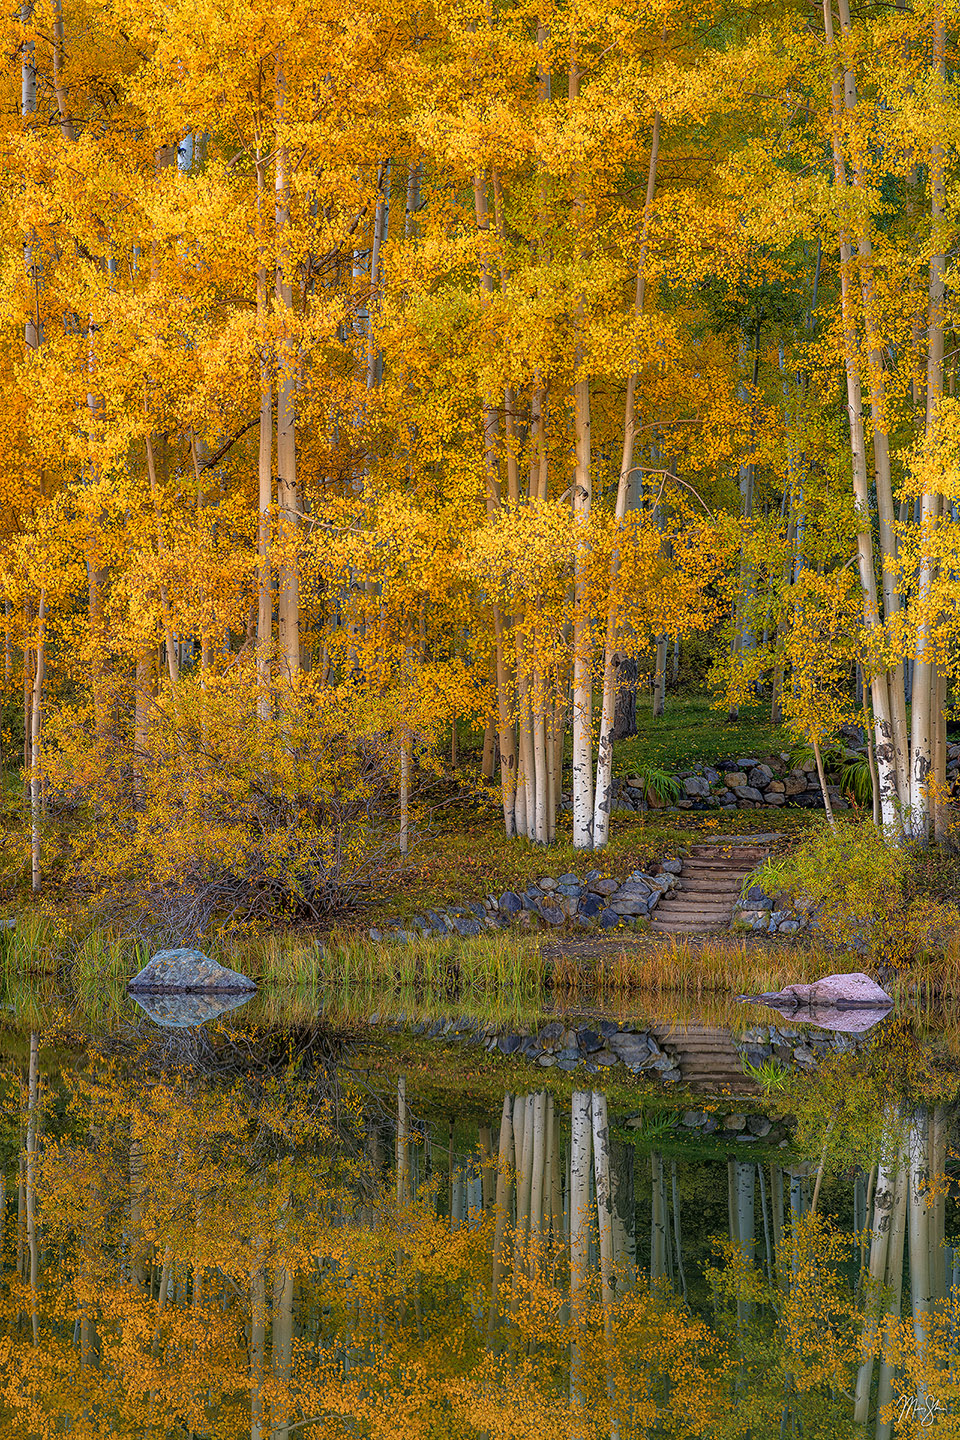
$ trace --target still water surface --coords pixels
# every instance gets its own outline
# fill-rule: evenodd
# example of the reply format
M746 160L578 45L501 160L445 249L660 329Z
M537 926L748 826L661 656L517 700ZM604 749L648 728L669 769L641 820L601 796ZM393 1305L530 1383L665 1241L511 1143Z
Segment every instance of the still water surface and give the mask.
M380 1024L301 995L295 1005L269 995L201 1024L172 1008L149 1016L123 996L85 1005L51 995L16 998L1 1025L2 1249L0 1253L0 1436L161 1436L407 1440L628 1440L632 1437L957 1436L960 1432L957 1368L960 1279L956 1099L960 1076L952 1032L891 1016L855 1047L841 1041L800 1071L785 1062L767 1088L729 1073L666 1086L650 1074L576 1063L563 1071L493 1039L544 1028L533 1015L487 1024L485 1045L470 1020ZM664 1013L614 1016L617 1026L728 1035L730 1025ZM579 1014L560 1017L568 1039L605 1015L585 1001ZM797 1028L802 1055L817 1033Z

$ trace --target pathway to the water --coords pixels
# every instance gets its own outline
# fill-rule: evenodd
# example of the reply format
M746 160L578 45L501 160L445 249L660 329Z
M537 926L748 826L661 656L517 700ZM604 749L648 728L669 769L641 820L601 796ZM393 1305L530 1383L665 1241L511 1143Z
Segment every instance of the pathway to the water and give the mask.
M744 878L762 862L768 852L766 844L735 845L716 843L693 845L684 860L680 887L661 901L652 918L652 929L659 933L682 936L726 930L731 923L735 903L741 891Z

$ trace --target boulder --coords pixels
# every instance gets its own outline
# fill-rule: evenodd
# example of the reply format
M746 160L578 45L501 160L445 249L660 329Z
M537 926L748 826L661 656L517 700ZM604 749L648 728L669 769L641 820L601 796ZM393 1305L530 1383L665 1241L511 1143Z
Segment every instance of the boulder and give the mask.
M867 975L860 971L847 974L831 974L811 984L794 984L779 992L774 992L757 997L763 1002L782 1008L827 1008L842 1010L887 1008L892 1005L892 998Z
M129 983L128 990L157 993L222 992L255 991L257 985L244 975L224 967L197 950L184 948L159 951Z
M755 803L763 803L763 795L759 790L749 784L731 787L738 798L744 801L751 801Z
M629 1032L621 1032L608 1038L608 1047L630 1070L639 1070L643 1064L651 1055L650 1047L643 1036Z
M746 773L739 771L733 771L724 773L723 780L725 785L728 789L735 790L741 786L745 786L748 782Z
M516 914L524 908L522 899L515 891L504 891L499 898L499 907L500 911L511 915Z

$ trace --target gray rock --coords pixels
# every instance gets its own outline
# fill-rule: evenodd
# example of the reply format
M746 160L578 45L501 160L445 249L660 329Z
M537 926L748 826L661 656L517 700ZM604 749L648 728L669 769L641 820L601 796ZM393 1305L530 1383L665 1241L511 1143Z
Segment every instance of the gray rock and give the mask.
M462 938L474 937L480 934L481 928L479 920L475 917L454 917L454 929Z
M751 885L746 893L746 899L754 909L773 909L773 903L760 885Z
M597 1064L602 1067L612 1067L618 1063L618 1057L608 1049L604 1049L591 1055L591 1059Z
M783 1007L791 1004L798 1008L829 1007L835 1009L888 1008L892 1003L891 997L868 976L859 971L846 974L836 974L827 976L811 984L794 984L779 992L775 992L757 997L763 1001Z
M723 1123L725 1129L738 1132L744 1130L746 1126L746 1116L739 1113L736 1113L726 1116Z
M545 1053L540 1055L538 1058L538 1064L544 1068L554 1066L556 1063L556 1058L554 1055Z
M128 984L129 990L161 993L254 991L258 987L248 977L222 966L195 949L177 948L158 952Z
M710 787L709 783L705 778L699 777L689 777L683 781L683 788L686 794L691 797L704 797L709 795L710 791Z
M635 1071L640 1069L644 1062L651 1058L651 1051L649 1045L644 1037L630 1032L621 1032L608 1037L607 1042L608 1048L613 1051L628 1068Z
M559 877L557 882L559 886L568 885L578 885L581 883L578 876L569 873Z
M621 918L614 909L607 908L602 911L598 918L598 922L602 928L614 928L621 923Z
M783 934L794 934L799 932L800 928L799 921L788 919L781 922L779 926L779 932Z
M682 872L682 862L678 859L665 859L662 863L662 869L667 873L679 876Z
M537 882L539 889L545 892L551 891L557 888L557 881L549 877L543 877Z
M744 786L748 784L748 778L746 774L741 771L731 771L724 774L723 779L725 786L730 790L734 791L739 787Z
M708 1115L704 1121L702 1127L701 1127L704 1133L714 1133L719 1127L719 1123L715 1117Z
M595 919L604 907L604 900L602 896L589 892L579 900L579 914L586 919Z
M771 1121L765 1117L752 1115L747 1118L747 1127L751 1134L758 1137L763 1137L769 1134L771 1128Z
M767 785L773 778L773 772L771 768L765 764L759 764L751 769L748 775L748 784L759 789L765 789Z
M620 887L620 881L614 877L602 877L590 882L590 890L602 896L607 896L616 892Z
M707 1117L703 1111L688 1110L683 1113L681 1120L681 1124L686 1127L691 1128L695 1128L701 1126Z
M742 785L731 787L738 799L759 804L763 802L763 794L757 789L749 785Z
M499 1036L497 1042L498 1046L502 1053L506 1055L514 1054L520 1049L522 1042L522 1037L515 1034L508 1034Z
M768 790L764 796L765 803L774 806L779 806L786 803L786 799L784 794Z
M381 943L384 938L382 932L376 928L371 928L369 931L369 938L376 943Z
M567 917L564 912L559 906L546 903L541 903L538 909L541 916L545 923L555 926L562 924Z
M682 1077L681 1072L679 1068L674 1068L660 1073L660 1078L662 1082L672 1084L678 1083Z
M577 1039L581 1050L585 1052L598 1051L603 1048L603 1041L601 1037L597 1032L588 1028L584 1028L577 1032Z
M580 1062L579 1057L575 1058L571 1058L566 1056L558 1056L556 1062L556 1067L565 1071L572 1071L577 1068Z
M510 915L514 915L520 912L524 907L521 897L514 891L505 891L499 898L498 904L501 911Z
M622 899L616 896L611 903L609 909L618 916L625 917L639 917L644 916L648 913L650 906L650 896L637 897Z

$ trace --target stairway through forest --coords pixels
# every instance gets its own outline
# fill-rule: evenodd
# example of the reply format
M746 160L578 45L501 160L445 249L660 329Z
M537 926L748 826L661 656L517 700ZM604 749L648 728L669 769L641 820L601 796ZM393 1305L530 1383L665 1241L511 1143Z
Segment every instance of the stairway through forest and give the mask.
M762 862L768 852L765 844L734 844L717 842L694 845L684 859L679 888L660 902L652 917L652 929L659 933L680 936L691 936L728 929L745 877Z

